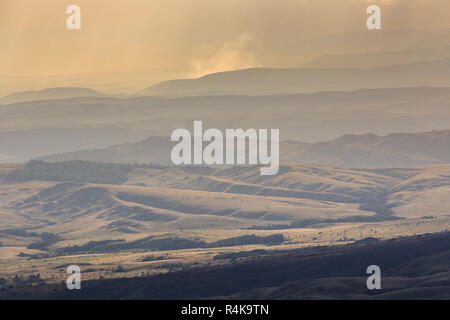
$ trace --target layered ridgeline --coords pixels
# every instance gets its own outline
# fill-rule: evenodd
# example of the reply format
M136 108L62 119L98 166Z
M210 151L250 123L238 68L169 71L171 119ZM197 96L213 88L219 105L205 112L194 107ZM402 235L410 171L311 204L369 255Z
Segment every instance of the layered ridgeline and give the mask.
M359 135L346 135L331 141L315 143L305 143L293 141L285 141L280 143L280 157L282 162L305 162L348 167L386 167L441 164L450 163L450 130L421 133L406 133L392 134L385 136L378 136L373 134ZM84 150L80 151L47 156L38 158L47 162L70 161L77 160L122 163L132 163L170 165L171 151L175 143L166 137L151 137L140 142L123 144L103 149Z
M311 61L307 63L298 63L299 67L290 69L258 68L211 74L195 79L179 79L163 82L144 89L142 93L147 95L170 96L227 95L231 94L258 95L314 92L336 90L350 90L376 88L388 88L434 86L449 86L449 78L450 45L449 38L450 30L442 30L430 32L420 31L409 32L405 31L380 30L375 32L355 32L318 37L291 44L294 50L298 49L305 56L311 56Z
M240 128L271 129L280 129L280 139L307 142L331 141L348 134L360 134L373 133L379 135L385 135L395 132L419 133L450 128L450 88L407 88L405 89L380 89L343 92L325 92L310 94L277 95L265 96L219 96L189 97L172 99L168 98L148 97L122 99L112 98L83 98L37 101L0 106L0 153L4 162L17 162L48 155L88 149L101 149L115 145L139 141L152 136L169 137L176 128L185 128L191 130L195 120L202 120L205 128L232 129Z

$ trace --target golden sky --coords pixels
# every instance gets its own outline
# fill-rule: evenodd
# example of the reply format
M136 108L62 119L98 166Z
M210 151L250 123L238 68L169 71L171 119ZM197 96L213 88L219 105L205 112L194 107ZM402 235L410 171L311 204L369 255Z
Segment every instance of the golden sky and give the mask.
M196 77L208 73L257 66L283 67L299 66L311 58L311 53L302 52L301 40L324 35L365 29L365 9L369 3L380 3L383 9L383 28L388 29L435 29L450 28L450 0L280 0L52 0L0 0L0 83L3 87L3 91L30 87L35 83L48 86L62 84L80 85L103 81L104 87L131 90L174 77ZM82 14L82 31L71 31L66 28L66 8L72 4L80 6Z

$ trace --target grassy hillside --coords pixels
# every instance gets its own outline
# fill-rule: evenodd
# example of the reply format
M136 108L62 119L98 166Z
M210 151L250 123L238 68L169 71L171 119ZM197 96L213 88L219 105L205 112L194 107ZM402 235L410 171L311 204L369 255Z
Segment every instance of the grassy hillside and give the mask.
M17 214L17 218L30 217L41 232L64 233L66 239L78 239L82 234L93 236L124 233L129 234L141 234L154 231L167 231L221 228L228 229L253 228L286 229L317 225L323 223L376 222L402 218L445 217L450 213L445 210L449 204L444 194L450 184L450 169L449 165L392 169L346 169L319 165L283 164L277 176L260 177L257 167L232 167L224 169L203 167L166 168L155 166L142 166L107 164L77 161L57 163L32 162L25 166L6 169L1 177L5 192L0 195L3 209L10 214ZM7 225L3 229L15 228L15 224ZM73 224L79 225L80 229L72 229Z

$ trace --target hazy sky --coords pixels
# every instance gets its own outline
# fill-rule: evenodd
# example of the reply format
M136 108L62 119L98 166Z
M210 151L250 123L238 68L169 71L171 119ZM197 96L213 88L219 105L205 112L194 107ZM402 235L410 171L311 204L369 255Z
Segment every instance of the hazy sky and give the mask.
M311 58L311 52L304 52L299 44L302 40L318 36L365 29L366 7L371 3L380 3L383 9L383 29L437 29L450 28L450 0L389 0L377 1L353 0L125 0L0 0L0 83L3 87L1 92L33 86L70 85L79 85L103 82L103 87L127 90L139 89L154 82L175 77L194 77L213 72L258 66L299 66ZM66 27L66 8L72 4L80 5L82 14L82 31L69 31Z

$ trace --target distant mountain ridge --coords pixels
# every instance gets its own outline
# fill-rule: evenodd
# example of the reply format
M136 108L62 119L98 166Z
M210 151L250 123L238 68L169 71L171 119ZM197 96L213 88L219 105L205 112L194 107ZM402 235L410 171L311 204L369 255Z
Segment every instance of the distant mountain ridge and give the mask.
M58 87L54 88L49 88L42 90L30 91L26 91L14 93L1 98L0 99L0 105L4 104L8 104L31 101L47 100L56 99L63 99L83 97L106 97L107 95L89 88L75 87Z
M423 133L406 133L392 134L385 136L378 136L373 134L359 135L346 135L332 141L313 143L305 143L294 141L285 141L280 144L280 157L282 162L304 162L346 167L388 167L425 165L450 163L450 130ZM167 137L151 137L140 142L123 144L104 149L86 150L43 157L38 159L50 162L77 160L122 163L149 163L165 165L170 165L170 152L173 144Z
M424 61L363 69L357 68L312 69L306 68L290 69L256 68L210 74L196 79L185 79L173 80L160 83L143 90L141 94L171 97L211 95L262 95L300 93L310 93L324 91L344 91L362 89L419 87L439 87L450 86L450 59L432 61Z
M300 161L351 167L384 167L407 166L438 164L450 163L450 130L422 133L402 133L390 134L386 136L378 136L373 134L361 135L347 135L332 141L310 144L302 155L296 159Z

